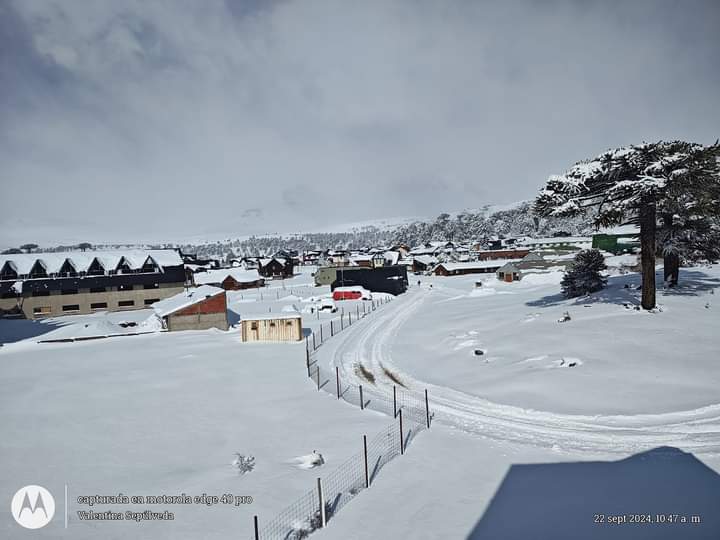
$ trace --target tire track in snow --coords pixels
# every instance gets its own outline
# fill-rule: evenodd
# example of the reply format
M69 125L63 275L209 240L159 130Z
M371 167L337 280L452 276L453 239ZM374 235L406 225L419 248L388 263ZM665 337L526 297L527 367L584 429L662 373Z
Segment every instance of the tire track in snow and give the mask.
M657 414L619 415L573 415L548 412L495 403L483 398L448 388L419 381L393 365L390 352L394 336L432 292L414 289L382 307L374 316L364 318L338 336L338 340L330 347L319 349L320 358L333 368L338 367L344 380L356 384L369 384L355 374L354 365L361 363L376 376L376 387L391 399L393 383L383 371L383 367L393 371L409 389L420 393L427 387L435 421L472 433L495 439L552 448L597 453L642 451L652 447L667 445L678 446L686 450L706 454L720 454L720 404L711 405L697 409Z

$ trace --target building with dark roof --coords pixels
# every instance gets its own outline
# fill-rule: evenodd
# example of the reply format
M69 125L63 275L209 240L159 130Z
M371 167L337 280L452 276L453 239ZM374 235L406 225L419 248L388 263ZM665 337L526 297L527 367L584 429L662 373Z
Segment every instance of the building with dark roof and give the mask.
M32 319L36 318L74 314L87 314L100 311L115 311L147 308L158 301L181 292L186 284L186 275L182 259L176 250L115 250L111 251L97 251L17 254L0 256L0 316Z

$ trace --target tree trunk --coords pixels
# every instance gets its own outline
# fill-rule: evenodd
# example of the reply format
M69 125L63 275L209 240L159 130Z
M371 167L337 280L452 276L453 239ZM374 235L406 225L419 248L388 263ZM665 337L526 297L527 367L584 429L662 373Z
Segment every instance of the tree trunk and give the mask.
M642 203L639 216L641 252L642 284L642 295L641 304L642 308L649 310L654 308L656 303L655 263L656 245L656 208L654 200L647 200Z
M664 280L670 288L678 285L679 275L680 259L678 254L669 253L664 255Z
M679 278L680 259L678 254L672 253L667 253L663 252L663 259L664 281L668 287L673 287L677 285ZM673 219L672 214L664 214L662 218L665 231L665 235L672 235Z

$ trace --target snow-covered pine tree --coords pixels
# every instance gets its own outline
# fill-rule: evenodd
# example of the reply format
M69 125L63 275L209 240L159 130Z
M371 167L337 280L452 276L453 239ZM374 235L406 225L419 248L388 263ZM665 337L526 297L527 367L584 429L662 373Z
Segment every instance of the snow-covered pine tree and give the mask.
M607 268L602 253L596 249L590 249L578 252L575 257L572 264L566 272L561 282L561 288L562 292L566 297L571 298L581 296L598 291L605 287L607 279L600 273Z
M649 309L655 308L655 264L658 209L681 193L692 193L695 200L702 200L715 191L720 183L720 146L718 142L708 146L681 141L661 142L629 146L606 152L591 160L579 162L563 175L551 175L535 202L535 211L542 216L573 216L589 208L597 209L593 220L597 227L633 223L640 226L642 280L642 308Z

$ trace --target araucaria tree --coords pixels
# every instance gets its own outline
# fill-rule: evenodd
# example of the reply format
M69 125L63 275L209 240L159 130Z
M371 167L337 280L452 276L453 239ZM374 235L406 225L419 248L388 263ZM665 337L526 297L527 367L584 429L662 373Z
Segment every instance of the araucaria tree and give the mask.
M586 295L600 290L605 287L607 279L600 273L607 268L602 253L595 249L589 249L578 252L573 262L565 274L561 282L561 289L564 295L570 298Z
M720 185L720 144L704 145L679 141L661 142L629 146L606 152L594 159L577 163L563 175L551 176L535 201L535 212L542 216L570 216L595 208L594 222L596 227L636 223L640 229L642 280L642 308L649 309L655 308L655 274L656 240L659 214L672 205L670 201L687 200L684 206L686 213L700 218L717 205L716 195Z

